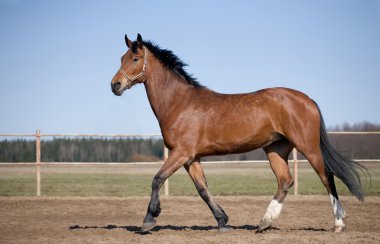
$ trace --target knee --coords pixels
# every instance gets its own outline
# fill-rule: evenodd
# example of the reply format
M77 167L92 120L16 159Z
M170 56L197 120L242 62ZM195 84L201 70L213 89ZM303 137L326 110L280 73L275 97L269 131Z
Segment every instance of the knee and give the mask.
M159 189L162 184L164 180L160 175L157 175L153 178L152 183L152 189Z

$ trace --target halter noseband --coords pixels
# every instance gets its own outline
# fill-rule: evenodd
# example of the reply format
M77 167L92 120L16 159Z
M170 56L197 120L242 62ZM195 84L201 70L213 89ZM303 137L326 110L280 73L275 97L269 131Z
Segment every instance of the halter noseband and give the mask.
M128 82L126 89L130 88L133 84L134 81L141 77L145 75L146 68L147 64L146 53L146 48L144 45L144 61L143 70L138 74L130 78L127 74L122 68L122 65L121 68L119 70L126 78Z

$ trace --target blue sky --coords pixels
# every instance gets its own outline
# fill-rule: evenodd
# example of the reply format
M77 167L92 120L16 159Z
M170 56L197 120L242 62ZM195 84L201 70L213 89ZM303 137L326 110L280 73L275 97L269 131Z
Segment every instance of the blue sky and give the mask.
M170 49L188 64L187 70L195 76L201 83L218 92L229 93L249 92L268 87L290 87L304 92L319 103L327 125L331 126L345 122L354 123L366 120L380 124L380 0L348 0L284 1L280 0L252 1L93 1L52 1L0 0L0 133L32 133L38 128L44 133L159 133L158 124L150 108L143 85L136 86L121 97L114 96L110 89L110 81L120 65L120 58L125 51L124 34L134 39L139 32L144 39L155 41L163 48Z

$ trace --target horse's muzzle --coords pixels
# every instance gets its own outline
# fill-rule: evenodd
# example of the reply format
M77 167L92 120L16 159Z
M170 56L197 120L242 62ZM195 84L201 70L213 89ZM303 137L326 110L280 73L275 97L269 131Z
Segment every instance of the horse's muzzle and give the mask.
M118 96L121 96L123 92L120 88L121 88L121 83L120 81L116 81L113 83L111 83L111 88L113 93Z

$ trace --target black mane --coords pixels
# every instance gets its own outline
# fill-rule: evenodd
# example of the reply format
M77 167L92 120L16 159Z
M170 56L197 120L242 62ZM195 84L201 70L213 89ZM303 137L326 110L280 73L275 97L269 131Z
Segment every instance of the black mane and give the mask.
M184 69L184 67L188 65L185 63L171 51L166 49L161 49L158 45L153 43L149 41L143 41L144 46L163 64L166 68L172 71L178 75L182 78L187 81L187 83L195 87L196 88L203 88L204 86L199 83L193 76L187 73ZM137 42L133 42L132 47L132 51L136 52L138 46Z

